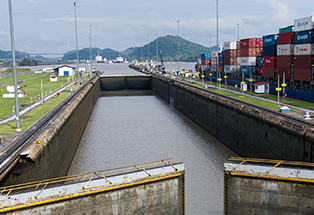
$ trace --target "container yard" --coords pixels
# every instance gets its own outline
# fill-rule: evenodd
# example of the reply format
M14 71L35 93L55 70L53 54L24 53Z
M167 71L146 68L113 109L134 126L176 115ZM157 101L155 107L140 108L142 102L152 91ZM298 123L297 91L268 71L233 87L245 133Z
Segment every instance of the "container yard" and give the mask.
M209 54L205 54L201 55L201 66L196 67L205 74L205 78L213 77L215 82L215 77L219 77L217 73L224 73L224 81L229 84L240 86L249 82L257 83L264 82L269 83L270 87L270 93L274 93L280 89L280 94L287 93L287 97L292 97L312 101L314 101L314 31L314 16L309 17L294 19L294 25L278 28L278 31L268 35L264 35L259 38L245 38L238 41L225 41L223 46L219 47L219 51L213 51ZM223 81L217 78L216 81Z

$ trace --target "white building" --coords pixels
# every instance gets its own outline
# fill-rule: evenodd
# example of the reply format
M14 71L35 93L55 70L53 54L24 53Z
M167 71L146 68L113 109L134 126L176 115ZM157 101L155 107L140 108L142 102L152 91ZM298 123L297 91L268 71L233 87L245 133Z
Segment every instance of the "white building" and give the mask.
M257 83L253 84L255 85L255 94L269 94L269 83L267 82L259 82L261 83Z
M63 65L58 67L53 69L55 74L58 74L60 76L75 76L75 67L70 66L66 65Z

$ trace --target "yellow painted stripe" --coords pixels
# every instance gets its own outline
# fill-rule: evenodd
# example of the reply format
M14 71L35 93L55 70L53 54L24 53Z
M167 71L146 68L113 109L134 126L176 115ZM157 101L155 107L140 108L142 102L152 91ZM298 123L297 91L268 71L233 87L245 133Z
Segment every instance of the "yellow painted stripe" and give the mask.
M114 190L135 186L147 183L149 183L161 180L169 179L181 176L183 174L181 173L178 173L170 175L154 178L150 178L146 180L138 181L111 187L108 187L103 189L97 190L81 193L74 194L66 196L56 198L52 199L35 202L16 206L11 207L2 209L0 209L0 213L17 210L41 205L46 204L55 203L53 202L63 201L86 196L100 193L109 191Z
M35 153L33 149L32 148L28 148L25 150L30 150L32 153L34 157L35 155Z
M313 183L314 183L314 180L308 179L291 178L275 176L265 175L259 175L240 173L231 172L231 175L238 176L248 177L257 178L261 178L270 179L286 181L300 182Z

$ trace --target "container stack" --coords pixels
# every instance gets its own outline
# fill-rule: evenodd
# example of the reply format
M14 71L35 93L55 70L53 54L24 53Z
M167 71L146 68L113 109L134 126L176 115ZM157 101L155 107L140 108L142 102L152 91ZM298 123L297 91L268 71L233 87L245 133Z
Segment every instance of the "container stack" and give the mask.
M237 41L230 41L224 43L224 72L227 73L235 73L237 70L236 66L237 62Z
M276 73L276 64L277 44L277 34L273 34L271 35L267 35L262 37L263 39L263 63L262 61L263 67L262 72L262 76L267 77L274 78Z
M293 26L289 26L284 28L279 29L279 33L277 37L277 73L276 77L277 77L279 73L279 78L284 78L288 80L292 79L291 78L293 61L293 51L294 35L294 31L293 33L294 28Z
M210 70L211 60L211 55L209 54L201 54L201 66L203 71L206 70Z
M260 51L261 45L261 39L259 38L247 38L249 39L244 39L240 40L240 57L237 58L238 63L240 66L240 74L244 73L246 75L251 75L249 74L255 75L256 73L256 65L257 57L259 53L257 51L261 52Z
M212 51L211 54L211 70L212 72L216 72L217 70L217 66L219 69L219 63L220 65L219 59L220 61L219 57L219 53L223 52L222 51L222 47L220 46L219 45L218 50L219 50L217 54L217 51Z
M313 27L314 23L314 16L298 19L294 21L295 26L294 43L294 66L293 79L299 81L304 81L309 82L313 79L311 78L312 74L312 65L314 62L314 31Z
M217 71L222 72L224 71L224 51L223 51L219 53L219 70Z

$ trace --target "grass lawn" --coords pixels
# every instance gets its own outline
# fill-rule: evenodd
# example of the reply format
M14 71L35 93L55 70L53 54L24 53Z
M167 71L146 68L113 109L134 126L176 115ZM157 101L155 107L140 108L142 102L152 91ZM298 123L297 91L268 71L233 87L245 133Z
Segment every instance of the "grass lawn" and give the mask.
M21 86L19 87L27 85L23 89L25 92L25 97L21 98L19 98L19 103L20 107L24 105L28 105L31 104L31 97L33 100L33 102L37 100L38 99L38 95L41 95L41 78L43 82L43 93L48 95L50 91L53 92L63 85L64 87L67 83L68 79L65 77L58 77L58 82L50 82L50 77L48 76L44 76L46 77L40 77L32 79L26 80L22 83L18 85ZM12 114L12 109L15 104L15 99L13 98L3 98L2 95L6 93L6 86L2 87L0 87L3 91L4 92L0 92L0 118L2 118ZM19 79L23 80L30 77L37 77L32 74L30 75L20 76ZM8 79L6 83L10 81Z
M41 105L38 106L34 109L28 112L20 117L20 123L22 130L25 130L47 113L64 99L72 93L68 92L64 92L59 95L60 96L55 96L52 98L45 102L43 106ZM11 134L15 133L16 124L16 120L0 125L0 135L5 134Z

